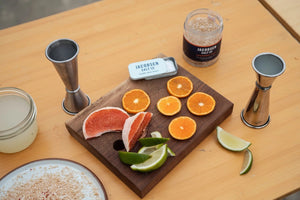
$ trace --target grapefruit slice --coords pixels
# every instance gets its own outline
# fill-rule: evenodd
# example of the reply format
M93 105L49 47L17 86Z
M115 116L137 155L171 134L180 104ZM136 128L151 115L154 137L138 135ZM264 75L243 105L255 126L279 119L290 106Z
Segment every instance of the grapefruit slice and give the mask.
M105 107L95 111L88 115L83 124L83 128L82 128L85 139L88 139L100 136L105 133L109 132L118 131L122 131L125 121L129 116L126 111L120 108L116 107Z
M130 117L125 121L122 133L122 137L123 141L126 151L130 151L134 146L138 139L145 136L146 134L146 129L151 119L153 114L149 112L140 112L135 115L131 117Z

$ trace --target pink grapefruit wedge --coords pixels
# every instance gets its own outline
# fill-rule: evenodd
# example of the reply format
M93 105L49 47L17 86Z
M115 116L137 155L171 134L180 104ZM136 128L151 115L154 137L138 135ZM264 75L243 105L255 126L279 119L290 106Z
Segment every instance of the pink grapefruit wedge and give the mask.
M83 126L82 128L85 139L88 139L100 136L108 132L115 132L122 131L125 121L129 116L126 111L120 108L116 107L105 107L94 111L90 114L87 117L84 121Z
M148 125L151 119L153 114L149 112L140 112L135 115L131 117L130 117L125 121L122 133L122 137L123 141L126 151L130 151L134 146L138 139L145 136L145 132Z

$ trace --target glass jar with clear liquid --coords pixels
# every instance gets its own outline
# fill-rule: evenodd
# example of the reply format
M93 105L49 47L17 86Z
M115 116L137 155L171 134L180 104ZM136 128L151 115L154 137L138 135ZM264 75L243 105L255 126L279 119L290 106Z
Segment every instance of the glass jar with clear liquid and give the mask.
M36 137L38 130L36 119L36 107L34 102L30 95L24 91L17 88L9 87L4 88L0 88L0 152L5 153L15 153L23 150L32 144Z

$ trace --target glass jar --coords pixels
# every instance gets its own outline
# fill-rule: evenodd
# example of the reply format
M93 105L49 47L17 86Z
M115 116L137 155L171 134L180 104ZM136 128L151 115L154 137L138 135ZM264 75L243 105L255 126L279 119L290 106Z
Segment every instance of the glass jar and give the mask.
M221 46L222 35L223 27L223 21L221 16L215 12L208 9L203 8L195 10L188 14L184 23L183 46L183 56L186 61L193 66L202 67L210 66L216 62L218 58Z
M30 146L36 137L38 130L36 119L36 107L34 102L30 95L21 89L10 87L0 88L0 152L7 153L13 153L21 151Z

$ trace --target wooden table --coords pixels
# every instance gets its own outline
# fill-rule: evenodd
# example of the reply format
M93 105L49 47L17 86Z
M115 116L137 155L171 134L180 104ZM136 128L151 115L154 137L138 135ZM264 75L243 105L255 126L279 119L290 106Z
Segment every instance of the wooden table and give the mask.
M287 0L289 1L283 0L260 0L261 3L279 20L294 37L300 42L300 1L298 0Z
M179 64L234 103L233 113L220 125L226 130L244 139L252 142L251 149L254 155L254 162L251 171L244 176L239 175L243 154L230 152L224 149L218 144L215 130L164 178L144 199L272 199L283 196L300 189L300 133L299 129L300 111L300 45L273 16L257 1L226 0L222 1L172 0L130 1L104 0L86 6L0 31L0 87L14 86L25 90L33 97L38 109L39 132L35 141L28 149L16 154L0 154L0 177L22 164L38 159L47 158L64 158L73 160L83 164L94 172L103 183L110 199L140 199L125 184L72 137L65 128L65 122L71 118L60 107L65 94L64 87L52 64L45 57L44 50L51 41L60 38L71 38L80 44L79 63L79 81L82 89L89 95L93 102L117 86L129 77L127 67L129 63L152 58L161 53L174 57ZM201 7L207 7L220 13L224 20L224 31L220 58L215 65L205 68L192 67L182 59L182 43L183 23L187 14L191 11ZM279 55L285 60L287 68L285 73L275 80L272 88L270 106L271 122L266 128L258 130L249 128L241 122L240 113L247 103L255 83L255 74L251 67L251 59L260 52L272 52Z

